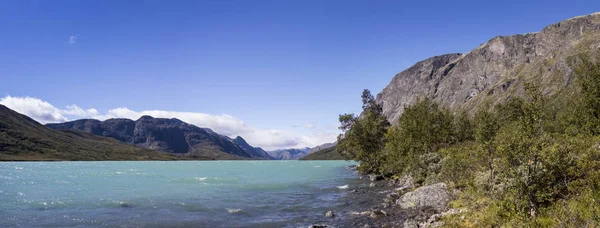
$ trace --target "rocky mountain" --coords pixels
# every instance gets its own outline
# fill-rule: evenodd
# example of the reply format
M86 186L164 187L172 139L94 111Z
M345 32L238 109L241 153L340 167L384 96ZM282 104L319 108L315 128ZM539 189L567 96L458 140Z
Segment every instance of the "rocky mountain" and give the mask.
M499 103L504 101L511 96L523 96L523 86L524 82L535 80L546 94L554 94L566 91L570 88L572 77L572 71L571 64L579 54L590 51L597 52L600 47L600 12L565 20L545 27L540 32L507 36L499 36L492 39L469 52L461 54L457 53L436 56L419 62L407 69L397 74L392 80L376 97L376 101L382 105L384 114L395 125L406 105L410 104L420 97L428 97L454 111L464 110L471 113L479 103L486 102Z
M34 120L24 115L18 113L0 104L0 161L5 160L122 160L167 160L190 159L210 159L206 157L196 156L180 156L141 148L137 148L114 139L94 135L78 131L51 129L42 125Z
M271 151L266 152L271 155L274 159L279 160L296 160L301 158L307 155L311 148L307 147L306 148L296 149L283 149Z
M246 151L249 154L253 155L257 158L268 159L270 160L275 159L269 155L266 151L259 147L253 147L246 142L242 137L239 136L232 140Z
M189 124L177 119L155 118L148 116L143 116L136 121L128 119L110 119L103 121L91 119L85 119L62 123L52 124L47 124L48 127L55 129L66 129L84 131L96 135L113 138L123 142L144 148L163 151L176 154L186 154L210 157L217 159L272 159L264 151L251 147L240 137L236 140L230 138L226 136L220 135L211 130L206 128L202 128ZM236 141L243 144L239 145Z
M327 143L317 146L314 147L310 149L307 155L310 154L311 154L320 150L321 150L329 148L334 147L337 145L337 142L332 142L334 143Z

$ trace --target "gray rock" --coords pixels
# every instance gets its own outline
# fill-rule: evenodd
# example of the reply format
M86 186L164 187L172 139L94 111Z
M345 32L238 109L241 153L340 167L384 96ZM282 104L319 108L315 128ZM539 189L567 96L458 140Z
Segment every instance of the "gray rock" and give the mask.
M444 183L439 183L418 188L411 192L406 193L395 202L404 209L421 208L430 208L439 213L446 211L448 202L450 201L450 196L448 192L447 187Z
M400 178L390 180L388 184L391 186L398 186L401 188L409 189L415 187L414 181L411 175L406 175Z
M375 219L387 216L388 215L387 212L386 212L382 210L374 210L372 211L371 212L369 216L370 216L370 217Z
M334 213L331 211L327 211L325 215L327 217L334 217Z
M308 228L326 228L329 226L325 225L310 225L312 226L308 226Z
M380 175L373 174L369 174L368 176L371 182L373 182L378 181L383 179L384 178Z
M419 224L416 221L412 220L408 219L410 220L406 220L403 225L404 228L419 228Z
M573 55L592 49L596 49L600 43L600 13L596 13L565 20L543 28L541 32L507 36L499 36L492 39L469 52L462 54L456 53L437 56L426 59L397 74L391 81L376 97L376 102L382 105L384 114L392 124L396 124L405 106L414 103L418 98L427 97L454 111L461 110L472 112L482 100L489 100L495 103L504 101L510 96L520 96L524 94L522 82L536 78L546 94L554 94L569 86L572 81L572 70L568 64Z

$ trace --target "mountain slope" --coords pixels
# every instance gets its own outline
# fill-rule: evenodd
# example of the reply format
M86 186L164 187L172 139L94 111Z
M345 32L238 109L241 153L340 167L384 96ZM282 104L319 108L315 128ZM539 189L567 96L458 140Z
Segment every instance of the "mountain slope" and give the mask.
M327 143L317 146L314 147L309 150L308 154L311 154L316 152L322 150L329 148L334 147L337 145L337 141L332 143Z
M275 159L269 155L266 151L259 147L253 147L246 142L242 137L239 136L232 140L254 158L268 159L270 160Z
M482 102L500 103L504 101L510 96L523 96L523 82L534 80L540 84L546 94L552 94L564 91L570 87L572 78L570 64L576 55L588 51L597 51L600 47L600 14L596 13L573 18L545 27L541 32L507 36L497 36L486 43L467 53L436 56L419 62L396 75L388 85L378 94L376 99L383 107L384 114L394 125L399 118L405 105L412 104L420 97L428 97L454 111L464 110L471 113Z
M138 148L125 144L113 139L91 135L83 132L55 130L46 127L26 116L18 113L0 104L0 160L165 160L186 159L190 158L197 159L209 159L204 157L186 157L176 156L162 152Z
M346 160L336 151L336 146L331 146L333 147L327 147L309 154L301 158L300 160Z
M245 158L268 159L271 158L256 150L248 150L243 148L230 138L216 133L210 129L202 128L189 124L177 119L155 118L148 116L143 116L135 121L127 119L110 119L103 121L87 119L55 124L47 124L48 127L56 129L65 129L85 131L96 135L108 137L140 147L163 151L176 154L187 154L211 157L217 159L241 159Z
M279 160L294 160L299 159L307 155L310 149L311 148L305 147L307 148L297 149L283 149L271 151L267 151L274 159Z

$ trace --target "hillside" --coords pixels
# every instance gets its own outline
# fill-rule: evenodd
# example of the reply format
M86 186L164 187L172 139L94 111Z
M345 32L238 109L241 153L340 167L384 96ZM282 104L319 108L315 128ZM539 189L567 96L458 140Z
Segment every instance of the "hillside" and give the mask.
M305 147L307 148L295 149L283 149L271 151L266 152L269 153L274 159L279 160L296 160L301 158L305 156L309 153L310 149L311 148Z
M249 154L255 158L267 159L268 160L275 159L269 155L266 151L259 147L254 147L247 143L242 137L238 136L237 137L233 139L233 142L240 146L243 149Z
M418 97L427 97L439 104L448 107L453 111L464 110L472 114L477 106L485 101L489 101L493 104L502 103L512 96L523 96L523 82L534 78L538 78L544 93L550 95L562 92L572 84L572 71L570 64L574 56L584 51L598 49L600 45L600 14L596 13L569 19L547 26L539 32L507 36L499 36L492 39L469 52L461 54L457 53L437 56L424 60L397 74L391 81L376 97L376 102L382 105L384 114L392 124L396 124L403 111L404 106L414 103Z
M335 146L331 146L333 147L327 147L323 149L316 151L301 158L300 160L345 160L337 151Z
M166 160L189 159L210 159L202 156L178 156L156 151L134 147L109 138L101 137L81 132L73 131L54 130L46 127L26 116L18 113L0 104L0 160L6 161L7 160Z
M313 147L309 150L308 154L311 154L321 150L329 148L334 147L337 145L337 141L332 143L327 143L317 146Z
M209 157L217 159L273 159L261 149L249 146L241 137L234 139L216 133L210 129L206 128L202 128L189 124L177 119L155 118L148 116L143 116L137 120L123 119L110 119L103 121L91 119L84 119L62 123L50 124L45 125L54 129L65 129L82 131L101 136L113 138L122 142L144 148L163 151L175 154L184 154Z
M366 88L362 94L362 111L361 115L345 114L339 116L343 132L336 148L346 156L360 162L359 172L391 179L393 183L412 189L429 189L435 186L443 186L445 194L453 192L435 215L416 218L406 223L416 226L435 224L450 227L599 227L600 199L600 108L600 13L571 18L546 27L541 32L495 38L468 53L437 56L420 62L395 76L390 84L375 98ZM404 209L419 207L426 208L405 200L414 197L413 192L399 191L400 201L384 200ZM428 200L418 197L420 202L436 201L435 196Z

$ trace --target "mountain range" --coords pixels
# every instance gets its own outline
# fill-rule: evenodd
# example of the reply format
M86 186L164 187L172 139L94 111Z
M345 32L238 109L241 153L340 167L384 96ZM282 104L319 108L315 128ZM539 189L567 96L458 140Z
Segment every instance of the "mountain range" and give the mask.
M123 119L110 119L103 121L91 119L84 119L62 123L46 124L47 127L55 129L84 131L95 135L113 138L122 142L139 147L162 151L177 154L186 154L209 157L217 159L274 159L262 149L250 146L243 138L239 137L233 139L216 133L210 129L206 128L201 128L184 122L178 119L155 118L148 116L143 116L137 120Z
M248 159L277 160L300 159L308 154L311 148L293 149L281 149L268 152L259 147L253 147L241 137L232 138L216 133L210 129L197 127L177 119L155 118L148 116L143 116L137 120L118 118L103 121L92 119L84 119L60 123L42 125L27 116L18 113L0 104L0 160L145 160L216 159Z
M291 148L293 149L279 149L281 150L268 151L268 152L271 156L272 157L277 160L294 160L299 159L309 154L309 152L311 148L307 147L305 148L301 148L297 149Z
M65 130L57 130L49 128L24 115L18 113L0 104L0 161L49 160L166 160L197 159L207 160L212 158L202 156L184 155L176 155L132 146L111 138L97 136L79 131Z
M251 159L274 160L292 160L299 159L311 153L311 148L308 147L299 149L283 149L271 151L266 151L259 147L253 147L241 137L232 138L216 133L208 128L203 128L189 124L177 119L155 118L148 116L143 116L137 120L123 119L119 118L102 121L93 119L84 119L61 123L57 123L47 124L46 126L53 129L64 130L73 130L86 132L99 136L109 137L134 146L176 154L183 154L208 157L216 159ZM314 148L324 148L334 144L325 144Z

